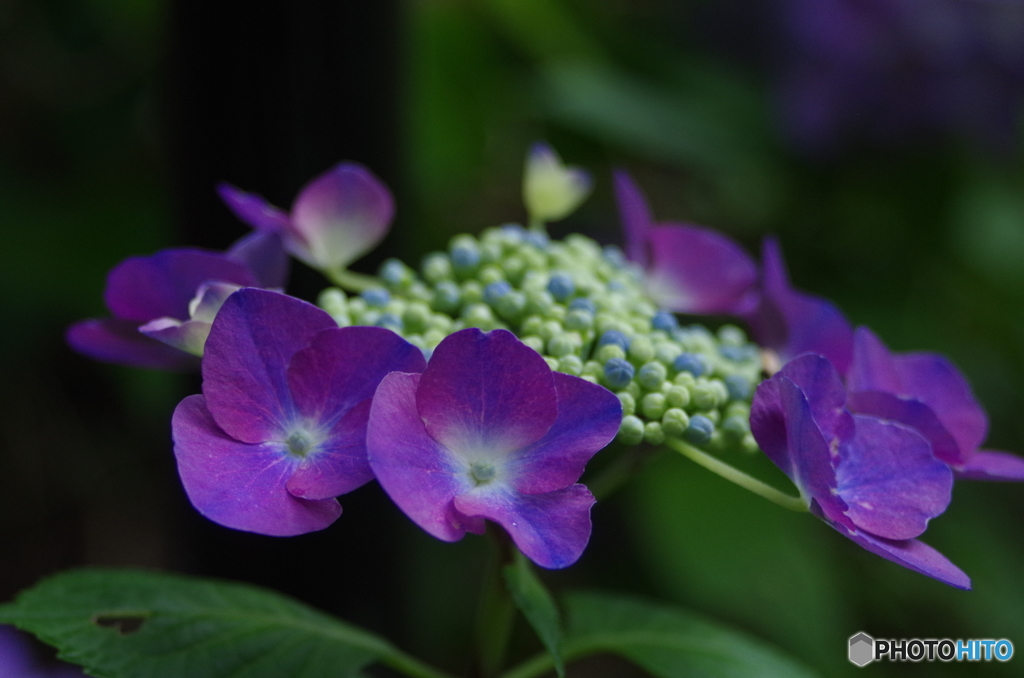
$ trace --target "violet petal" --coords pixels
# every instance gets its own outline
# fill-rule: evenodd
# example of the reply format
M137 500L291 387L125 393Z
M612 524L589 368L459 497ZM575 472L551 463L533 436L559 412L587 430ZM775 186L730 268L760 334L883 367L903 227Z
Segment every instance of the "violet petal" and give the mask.
M348 493L372 480L374 476L367 459L366 446L366 431L371 401L367 399L347 410L337 421L329 433L329 437L319 445L298 465L286 484L288 491L295 496L307 499L326 499Z
M625 242L625 250L628 258L646 268L649 263L649 248L647 236L648 231L652 224L652 218L645 197L626 171L618 170L614 174L614 184L616 197L622 222Z
M138 332L146 336L159 341L178 350L200 357L202 356L203 348L211 327L211 322L195 321L187 321L183 322L172 318L159 318L143 325L138 328Z
M818 425L827 441L846 438L854 434L853 421L849 412L845 409L847 397L846 390L839 374L827 359L817 354L804 354L787 363L779 373L794 382L804 394L810 406L815 421Z
M847 375L847 385L850 392L867 391L883 391L898 395L906 395L899 378L895 361L892 355L878 337L866 327L857 327L854 335L853 360Z
M460 456L477 456L481 451L496 459L533 443L546 434L557 418L558 404L551 370L541 356L504 329L485 333L473 327L449 335L436 347L419 383L416 399L419 413L431 437Z
M1005 481L1024 481L1024 458L1000 451L979 450L962 466L954 467L954 471L957 478L976 480Z
M663 306L676 312L698 314L739 314L749 312L756 302L755 284L757 279L757 266L741 247L730 238L714 231L689 225L660 224L649 229L647 235L651 261L647 269L647 287L652 296Z
M553 569L567 567L577 561L588 543L591 531L590 510L595 500L589 490L584 485L576 484L557 491L539 494L518 493L508 488L484 486L467 493L456 496L454 500L456 508L465 515L486 517L502 525L522 552L540 566Z
M959 465L967 461L967 455L963 455L956 441L943 425L931 408L919 400L902 398L892 393L876 391L862 391L849 394L848 401L850 410L856 413L868 415L901 423L916 430L930 442L934 456L947 464Z
M189 319L188 306L200 285L209 281L220 281L250 287L257 282L245 265L222 254L193 249L182 248L164 250L148 257L130 257L114 268L108 276L104 297L107 306L117 318L143 322L162 317Z
M406 515L431 535L445 541L457 541L468 531L479 533L484 531L484 519L467 517L456 510L453 503L454 497L469 490L472 484L464 464L429 435L417 411L416 394L421 375L395 372L385 377L381 382L372 401L366 439L368 459L373 471L384 490Z
M388 232L394 213L393 197L387 187L364 166L353 163L341 163L313 180L302 189L292 206L292 224L308 243L308 253L294 253L316 268L343 268L373 248Z
M12 626L6 625L0 625L0 661L4 664L0 668L0 678L29 678L34 675L34 659L28 637L22 637L21 633Z
M246 265L256 278L257 286L264 288L284 288L289 274L291 261L285 248L282 235L278 232L257 230L236 241L227 252L227 256Z
M182 371L199 369L199 359L147 336L139 332L139 322L108 318L86 320L71 325L66 334L66 341L74 350L97 360L143 368Z
M839 464L836 469L837 488L840 496L848 506L847 515L858 527L879 537L900 540L916 537L924 532L930 519L944 512L951 499L953 478L948 466L934 457L928 441L919 433L909 427L858 414L855 418L856 434L842 445Z
M545 435L539 440L516 453L508 468L511 475L510 483L516 491L534 494L555 491L575 483L583 473L586 463L601 449L610 443L617 433L622 417L622 408L619 399L609 390L580 378L556 372L553 376L558 399L558 417Z
M289 217L280 209L272 205L258 194L245 192L227 183L222 183L217 188L218 193L225 204L239 219L258 231L283 234L289 233L291 229Z
M284 450L282 446L245 444L229 437L218 427L206 406L205 397L195 394L183 400L176 409L172 421L175 454L181 479L189 499L201 514L226 527L274 536L291 536L323 529L335 521L342 509L336 500L310 501L292 496L285 488L286 479L291 475L295 462Z
M327 313L308 303L279 293L247 287L230 296L217 315L206 343L202 365L203 391L214 419L225 432L243 442L256 443L276 439L295 419L296 410L287 381L287 368L294 354L309 344L318 332L338 326Z
M778 378L774 377L761 382L755 391L752 402L750 418L750 429L759 447L778 468L788 477L792 479L795 473L791 452L787 435L785 415L782 405Z

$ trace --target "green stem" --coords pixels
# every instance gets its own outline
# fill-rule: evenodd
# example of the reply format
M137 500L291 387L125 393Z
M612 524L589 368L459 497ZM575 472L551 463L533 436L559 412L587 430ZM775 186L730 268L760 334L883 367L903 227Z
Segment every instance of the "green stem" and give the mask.
M808 512L808 506L802 498L791 496L769 485L698 449L691 446L681 440L669 438L665 443L696 463L726 479L785 508L799 512Z
M344 268L330 269L322 271L330 280L340 287L349 291L356 292L360 292L375 287L379 287L383 284L375 277L350 271Z
M441 671L423 663L414 657L393 649L391 654L381 660L382 663L406 675L415 678L454 678L449 674Z
M501 528L492 524L488 525L487 534L492 547L483 581L483 588L477 622L477 637L480 673L483 678L492 678L498 674L504 662L514 620L515 604L506 586L502 573L504 567L512 562L513 553L508 534Z

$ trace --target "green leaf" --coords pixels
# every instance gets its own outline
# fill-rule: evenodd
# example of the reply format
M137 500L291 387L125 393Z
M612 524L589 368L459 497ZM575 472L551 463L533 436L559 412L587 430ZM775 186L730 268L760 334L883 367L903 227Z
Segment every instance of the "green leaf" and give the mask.
M515 563L504 568L504 576L510 593L517 606L523 613L552 657L558 676L564 677L565 671L560 649L562 634L561 621L558 609L551 595L537 576L530 563L517 549Z
M697 676L714 676L718 678L809 678L815 674L770 646L749 636L675 607L625 596L595 593L576 593L565 598L569 623L564 649L566 656L577 657L598 652L609 652L623 656L659 678L678 678Z
M59 649L61 659L80 664L95 675L107 678L280 678L334 678L357 675L360 669L374 660L384 660L393 665L416 664L386 641L279 594L253 586L144 571L89 569L59 574L22 593L14 603L0 606L0 620L31 632ZM412 675L438 675L425 667Z

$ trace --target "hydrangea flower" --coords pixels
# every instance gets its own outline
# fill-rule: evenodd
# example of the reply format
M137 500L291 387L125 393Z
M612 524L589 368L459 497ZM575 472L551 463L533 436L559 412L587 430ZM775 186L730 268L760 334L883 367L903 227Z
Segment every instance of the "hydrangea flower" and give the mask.
M592 183L589 174L580 168L565 166L556 152L549 145L539 143L534 145L527 159L524 171L523 198L532 224L560 220L572 213L586 198L591 193Z
M950 465L957 477L982 480L1024 481L1024 459L1007 453L979 449L987 434L988 423L986 414L974 397L968 382L952 363L942 356L925 352L892 354L875 334L861 326L855 333L853 363L847 378L850 407L853 411L899 422L917 430L928 439L937 458Z
M804 352L813 352L827 357L840 373L845 373L850 364L852 353L852 328L838 307L825 299L793 289L790 285L780 246L775 238L766 238L763 245L763 257L758 299L756 305L742 315L750 327L752 336L761 346L772 350L783 364Z
M339 328L326 312L295 298L267 290L242 289L229 297L214 320L202 364L203 394L188 397L179 404L172 419L174 449L182 482L191 502L203 515L227 527L276 536L296 535L325 528L340 515L341 508L335 497L360 487L374 477L366 458L365 439L370 400L381 379L391 371L418 372L426 365L421 351L387 329L372 327Z
M394 203L391 193L383 183L365 167L356 163L342 162L309 182L301 189L288 215L258 195L244 192L228 184L223 184L217 188L226 205L243 221L259 231L280 234L288 251L312 267L322 271L340 271L375 247L388 232L394 213Z
M63 663L49 668L44 668L37 663L34 658L27 640L21 636L15 628L7 625L0 625L0 678L84 678L84 673L79 669Z
M88 320L71 325L67 333L67 341L75 350L98 360L154 369L191 369L196 367L213 317L226 295L241 286L281 287L287 274L287 258L278 235L253 233L239 241L225 253L189 248L166 249L148 257L130 257L109 272L103 299L114 317Z
M551 370L541 356L505 330L464 329L449 336L437 346L423 374L393 373L383 379L373 400L367 434L369 462L383 489L412 520L438 539L457 542L466 532L483 533L486 518L500 524L526 556L545 568L563 568L578 560L589 539L591 528L589 513L595 499L587 488L577 482L588 460L615 437L622 415L620 401L612 392L585 380Z
M950 502L953 477L948 465L936 459L928 440L913 428L877 417L852 413L847 406L847 392L836 369L821 355L805 354L787 363L782 370L757 388L751 412L751 432L768 457L793 481L811 511L849 539L872 552L908 568L959 588L970 589L970 579L939 552L916 539L926 528L930 519L941 514Z
M654 223L644 196L629 176L624 171L617 171L614 178L616 194L625 234L627 256L646 270L645 282L648 291L658 304L675 312L695 314L741 314L751 310L756 299L757 268L754 262L740 246L729 238L715 231L687 224L667 223Z

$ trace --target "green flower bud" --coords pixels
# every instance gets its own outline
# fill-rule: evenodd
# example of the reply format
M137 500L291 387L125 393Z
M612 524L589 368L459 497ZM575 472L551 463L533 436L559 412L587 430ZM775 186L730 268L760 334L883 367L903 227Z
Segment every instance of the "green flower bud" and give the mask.
M636 381L631 381L623 390L631 394L634 398L639 399L642 393L642 389Z
M702 378L698 378L695 383L690 389L691 402L697 410L712 410L717 407L722 402L719 398L719 390L706 380Z
M574 376L579 376L583 370L584 364L581 358L576 355L565 355L560 358L558 364L558 371L564 373Z
M638 366L651 361L655 358L655 351L652 342L646 336L640 335L633 338L629 346L628 355L629 360Z
M643 441L651 445L659 445L665 442L665 435L660 422L654 421L650 421L645 425Z
M544 357L544 359L550 369L553 371L557 370L558 365L558 361L554 358L548 357Z
M451 281L445 280L438 282L431 295L430 306L435 310L444 313L450 314L456 312L462 304L462 293L459 287Z
M553 296L545 289L536 290L532 289L526 292L527 304L525 311L531 314L546 315L555 303Z
M745 453L752 454L760 452L760 449L752 434L747 433L743 438L740 444L741 448Z
M335 321L340 328L351 324L351 319L349 313L347 297L339 288L329 287L322 291L318 297L317 305L329 314Z
M666 410L661 421L663 430L667 436L676 437L681 437L685 432L689 425L689 417L685 411L677 407L673 407Z
M538 334L546 341L550 341L554 337L563 333L563 328L560 322L556 320L545 320L542 324Z
M524 319L520 327L520 334L527 335L539 334L543 323L543 318L537 315L530 315Z
M624 416L617 435L617 439L622 443L628 445L635 445L641 442L644 438L645 428L644 424L637 416Z
M475 280L466 280L461 285L462 304L473 304L480 303L483 299L483 287L479 281Z
M429 329L424 333L423 337L427 348L435 348L449 333L436 329Z
M621 391L616 394L619 399L622 406L624 416L629 416L634 414L636 410L636 402L632 395L625 391Z
M559 358L579 351L582 346L582 340L579 334L575 332L564 332L549 339L547 343L547 353L552 356Z
M720 427L724 438L732 442L739 442L743 437L749 433L749 425L748 420L737 416L727 416Z
M564 165L555 151L546 145L538 145L529 154L524 171L523 188L523 199L531 219L536 222L556 221L570 215L590 193L591 183L588 175L580 169Z
M599 380L604 372L603 363L600 363L595 360L590 360L585 362L581 376L585 376L587 375L592 376Z
M564 305L557 303L553 303L549 308L544 315L547 318L556 320L560 322L564 321L567 313L567 309Z
M402 320L407 331L415 333L425 330L432 315L430 308L425 304L421 302L410 302L406 307L401 316Z
M522 342L537 352L542 353L544 352L545 342L541 337L534 335L529 335L521 338Z
M750 412L750 404L743 401L731 401L725 409L726 416L737 416L749 420Z
M676 343L669 341L656 343L656 359L667 366L671 366L677 357L683 352L681 347Z
M507 279L515 284L520 282L525 272L526 265L524 261L520 256L512 255L504 259L501 263L501 267Z
M626 355L625 351L619 345L610 343L600 346L593 356L601 365L614 358L625 359Z
M666 410L666 399L664 395L660 393L648 393L641 401L641 411L646 418L653 420L661 418Z
M488 265L482 266L477 276L477 278L482 286L485 287L492 283L505 280L504 272L497 266L489 263Z
M430 330L436 330L441 332L445 335L450 334L454 329L454 322L452 318L446 315L437 313L431 315L427 322L427 328Z
M746 336L742 330L734 325L726 324L719 328L718 333L718 338L720 343L725 346L729 346L740 347L746 344Z
M690 403L690 391L686 386L672 385L668 390L666 394L666 400L670 407L675 408L686 408Z
M449 280L453 278L453 272L451 262L447 255L439 252L435 252L427 255L424 259L421 268L424 279L433 284L445 280Z
M414 272L398 259L390 258L383 262L379 269L378 275L389 289L393 291L404 290L414 280L415 276Z
M677 385L688 388L692 388L696 383L696 379L693 374L687 371L679 372L673 379L673 382Z
M594 322L594 318L592 314L585 310L581 309L575 309L567 312L565 320L565 325L568 329L580 331L588 331L592 329Z
M482 243L480 247L480 260L481 264L496 264L501 258L503 254L502 248L500 244L492 241L490 242Z
M409 300L420 301L426 303L431 301L434 291L420 280L413 280L405 291L405 295Z
M667 368L660 362L653 361L647 363L642 366L637 374L637 380L642 387L651 391L659 391L663 384L667 375Z
M463 309L460 318L464 321L465 327L477 327L484 330L494 329L495 319L489 306L482 303L467 304Z
M349 298L347 302L348 312L354 323L358 323L368 308L366 302L360 297L352 297L354 298Z
M497 300L495 304L495 309L500 316L507 321L512 322L522 316L526 306L526 296L521 292L517 290L513 290Z

